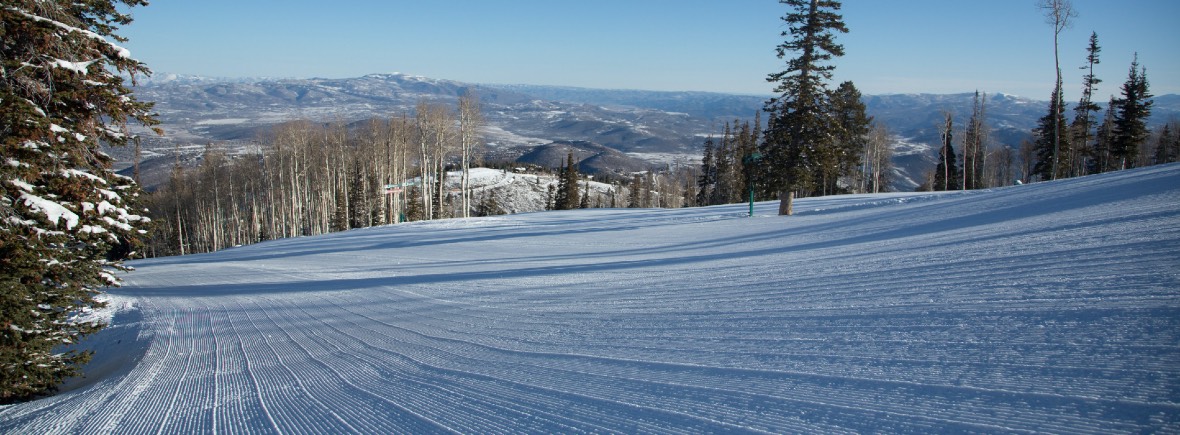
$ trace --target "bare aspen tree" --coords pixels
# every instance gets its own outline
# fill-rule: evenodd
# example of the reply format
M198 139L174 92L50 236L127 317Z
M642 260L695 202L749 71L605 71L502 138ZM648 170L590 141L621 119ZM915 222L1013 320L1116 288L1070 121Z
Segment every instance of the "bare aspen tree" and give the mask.
M873 193L879 193L889 186L888 172L892 169L891 163L893 154L891 135L887 127L880 123L874 123L869 132L868 140L866 142L867 150L865 159L867 167L867 182L866 191Z
M1037 6L1046 17L1046 23L1052 25L1054 30L1054 54L1056 73L1056 86L1054 94L1055 101L1059 101L1062 91L1062 77L1059 59L1059 34L1071 25L1071 19L1079 15L1073 8L1070 0L1037 0ZM1056 116L1053 116L1053 148L1052 179L1056 179L1060 147L1060 127Z
M985 165L988 135L988 128L986 124L986 94L981 94L976 90L973 106L973 112L965 128L963 136L962 189L967 190L987 187L983 181L983 169Z
M376 117L372 117L366 123L358 139L358 146L363 152L358 163L362 163L366 169L366 177L362 181L368 197L381 199L368 201L366 209L368 226L378 225L385 223L385 196L374 197L373 195L383 194L383 189L369 184L370 180L374 180L379 184L384 183L388 176L388 167L385 153L388 148L389 139L384 121Z
M444 106L438 105L436 111L436 117L432 119L437 124L431 128L433 134L432 143L435 183L434 191L435 195L433 207L434 218L443 218L450 217L445 208L446 203L447 191L445 187L447 174L446 165L448 159L456 148L458 136L456 120L452 112Z
M430 172L433 167L433 155L430 151L430 130L433 107L427 102L423 100L417 104L415 114L416 139L419 147L420 187L423 214L428 221L433 215L431 205L433 183L429 180Z
M470 197L470 168L473 161L479 158L481 151L482 138L478 135L483 122L478 96L473 91L469 91L459 98L460 145L461 161L461 196L462 218L470 217L471 204Z
M406 197L406 182L408 178L408 157L410 146L413 141L414 129L407 115L403 113L400 117L390 119L389 128L390 143L386 151L387 161L390 168L390 176L386 184L399 186L400 191L394 191L390 198L391 222L399 223L405 210Z
M454 118L446 107L440 104L423 101L417 105L415 122L420 154L421 186L424 216L429 219L443 216L441 210L446 191L441 187L445 176L445 162L453 142L455 123Z

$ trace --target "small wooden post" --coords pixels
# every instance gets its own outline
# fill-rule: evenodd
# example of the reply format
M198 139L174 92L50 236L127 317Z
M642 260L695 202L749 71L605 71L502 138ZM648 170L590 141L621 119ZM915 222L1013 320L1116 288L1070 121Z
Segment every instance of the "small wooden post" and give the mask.
M781 192L779 196L780 201L779 208L779 216L787 215L788 216L793 214L793 204L794 194L793 190L788 192Z

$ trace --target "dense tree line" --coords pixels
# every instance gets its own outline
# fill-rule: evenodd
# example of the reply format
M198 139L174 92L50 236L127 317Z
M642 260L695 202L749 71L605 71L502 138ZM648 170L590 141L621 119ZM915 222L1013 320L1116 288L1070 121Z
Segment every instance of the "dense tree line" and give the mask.
M705 140L702 162L697 184L696 204L701 206L736 203L747 200L749 192L753 186L758 155L758 146L760 138L760 118L756 117L754 125L736 120L731 123L727 122L718 142L711 137Z
M126 9L147 4L141 0L102 1L6 0L0 10L0 148L4 160L0 167L0 404L29 399L53 391L64 378L78 375L91 353L63 348L104 327L101 322L83 319L82 314L105 305L96 298L102 288L120 284L115 272L125 270L121 261L135 255L147 221L137 200L139 189L133 180L113 173L113 159L101 151L102 144L118 147L136 139L127 132L129 121L151 126L157 122L150 114L151 104L137 101L122 78L147 75L148 69L117 44L126 41L114 32L131 21Z
M865 109L860 94L850 82L845 82L839 88L836 108L832 113L836 119L838 137L831 142L831 147L817 154L824 157L821 167L827 167L816 174L826 188L817 194L845 192L881 192L889 189L891 181L893 141L887 128L865 115ZM748 201L753 191L755 198L765 198L765 192L759 195L759 188L764 179L765 171L773 169L763 165L761 150L767 147L761 136L760 114L756 114L753 124L736 120L726 124L719 137L709 137L704 141L700 169L696 182L696 197L688 202L701 206L738 203Z
M351 129L340 123L287 122L273 128L269 137L262 139L261 153L232 156L216 145L207 146L196 169L184 169L178 160L168 183L149 197L156 224L150 246L150 255L169 255L211 251L276 238L310 235L405 221L468 215L476 210L467 188L458 193L458 211L444 183L450 161L469 164L480 156L477 135L478 113L463 114L476 106L462 98L458 114L440 103L421 102L413 118L404 115L387 119L371 119Z
M589 189L580 189L579 185L582 181L578 170L578 166L571 151L567 156L565 163L560 167L558 174L558 181L554 191L551 210L568 210L580 208L589 208ZM582 194L578 194L581 190Z

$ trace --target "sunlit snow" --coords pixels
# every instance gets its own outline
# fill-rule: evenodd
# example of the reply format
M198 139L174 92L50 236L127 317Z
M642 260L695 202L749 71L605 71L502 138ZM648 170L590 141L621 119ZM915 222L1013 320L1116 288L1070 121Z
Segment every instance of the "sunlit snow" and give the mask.
M342 433L548 433L615 432L705 433L738 431L787 433L906 432L1178 433L1180 423L1180 166L1172 165L987 191L839 196L797 200L795 217L776 217L777 203L759 203L752 219L743 205L674 210L600 209L423 222L270 242L204 255L136 261L124 287L113 291L112 326L85 343L99 352L87 378L54 398L0 408L0 433Z

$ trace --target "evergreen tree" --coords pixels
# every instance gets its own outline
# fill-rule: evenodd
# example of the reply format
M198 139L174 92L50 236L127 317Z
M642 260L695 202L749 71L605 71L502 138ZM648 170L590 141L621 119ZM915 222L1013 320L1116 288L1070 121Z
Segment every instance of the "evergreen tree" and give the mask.
M780 191L797 190L805 194L819 190L820 156L832 145L838 127L832 122L831 105L825 82L831 79L834 66L826 63L844 54L843 46L835 42L835 32L848 33L839 11L841 2L830 0L779 0L792 9L782 18L789 28L780 35L791 38L776 47L777 55L781 59L792 53L798 53L797 57L790 59L785 70L768 75L767 81L778 84L774 91L780 95L767 101L764 110L770 113L762 154L764 168L761 172L766 196L776 197Z
M100 150L100 145L122 146L133 138L125 132L129 120L154 126L150 103L138 102L120 77L146 75L150 71L116 43L126 41L114 32L132 18L119 10L148 3L143 0L6 0L0 12L0 132L0 144L5 161L0 170L0 271L0 404L27 399L54 389L65 377L75 376L90 354L76 351L58 353L57 346L75 343L104 325L77 321L77 313L102 306L95 298L105 286L119 285L115 272L124 269L120 261L132 255L146 222L135 205L138 188L132 179L116 175L111 169L113 159Z
M729 204L735 202L735 174L737 173L733 135L728 121L724 128L720 144L715 154L716 170L716 181L710 205Z
M570 209L583 208L580 206L581 200L581 196L579 192L580 188L580 174L572 152L567 155L565 179L565 187L566 191L564 195L567 200L566 209Z
M641 191L643 187L643 180L641 174L636 173L633 177L631 184L629 187L628 208L642 208L641 199Z
M1080 67L1088 71L1083 77L1083 91L1081 99L1075 109L1075 117L1071 127L1074 153L1071 162L1071 171L1076 175L1084 175L1089 166L1086 161L1088 157L1093 158L1094 152L1090 142L1093 137L1092 132L1097 121L1096 117L1101 107L1093 101L1094 92L1102 81L1094 75L1094 66L1100 63L1099 55L1101 48L1098 44L1096 32L1092 32L1087 49L1087 65Z
M423 207L424 202L422 198L423 192L421 187L416 186L407 189L407 195L405 207L405 217L407 221L418 221L425 220L426 216L426 212L424 206Z
M945 122L943 131L941 135L943 144L940 151L932 185L933 190L937 191L958 190L961 188L960 183L960 174L956 155L952 145L953 139L953 119L951 113L945 114Z
M838 128L835 143L823 154L821 170L823 182L822 194L838 193L837 178L841 175L852 173L860 162L862 153L865 148L873 118L866 115L866 108L860 92L851 81L845 81L831 94L832 113Z
M347 201L336 201L330 224L330 230L335 232L348 230L351 222ZM347 194L339 189L338 188L336 194L338 198L343 198L347 197Z
M586 209L590 208L590 202L589 195L590 189L588 179L583 184L581 191L581 198L577 208Z
M757 168L762 157L758 150L759 146L761 126L761 117L760 112L755 112L754 126L750 126L748 122L743 125L742 132L739 138L739 146L742 158L742 171L741 176L743 189L745 189L745 195L749 195L753 189L757 178ZM750 198L746 197L742 200L747 200Z
M450 202L447 196L444 196L444 191L447 181L447 172L444 167L439 166L433 185L433 190L436 194L431 196L430 200L431 204L431 219L441 219L450 217L444 207Z
M1115 161L1112 157L1111 150L1115 137L1115 112L1116 98L1112 96L1103 119L1096 132L1094 145L1091 151L1091 159L1089 171L1092 173L1102 173L1118 169Z
M1065 109L1060 86L1057 86L1054 92L1049 105L1049 112L1039 120L1037 128L1034 132L1037 153L1033 173L1039 176L1041 180L1052 180L1064 177L1068 174L1069 162L1065 159L1058 158L1059 154L1070 148L1065 131L1066 124L1064 119Z
M573 157L572 151L567 155L567 159L559 171L558 184L554 193L553 210L567 210L579 208L581 198L579 194L579 176L576 164Z
M566 196L567 191L566 184L567 182L565 161L563 162L558 171L557 178L557 184L555 188L551 187L550 194L552 198L552 205L551 210L564 210L568 209L568 199Z
M1167 123L1164 126L1157 139L1157 144L1153 159L1153 164L1163 164L1175 162L1180 160L1180 155L1178 155L1177 144L1180 140L1172 130L1173 123Z
M697 188L698 186L697 201L698 205L703 206L713 205L711 201L716 186L717 174L717 167L715 153L715 146L712 135L704 141L704 155L702 159L701 174L698 178Z
M345 198L349 215L349 228L362 228L371 226L372 218L370 211L372 207L370 203L372 196L367 186L376 185L375 180L368 180L369 176L364 173L363 162L358 158L353 158L347 192Z
M1111 108L1115 112L1114 121L1114 135L1109 151L1114 164L1119 170L1134 167L1137 159L1140 145L1148 139L1150 133L1147 128L1146 122L1151 112L1151 107L1153 103L1145 73L1145 68L1140 68L1136 54L1131 66L1127 80L1122 87L1122 98L1116 99Z
M481 200L477 203L475 211L475 216L480 217L492 216L502 214L499 204L498 195L495 189L489 189L484 191Z

